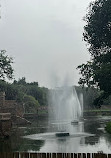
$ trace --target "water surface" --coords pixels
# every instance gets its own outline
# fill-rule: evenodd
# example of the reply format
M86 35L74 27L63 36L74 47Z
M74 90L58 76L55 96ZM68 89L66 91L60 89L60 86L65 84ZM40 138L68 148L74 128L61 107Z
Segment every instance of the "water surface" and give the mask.
M7 152L11 151L15 151L42 152L53 152L72 153L70 152L77 153L95 153L99 151L103 151L105 153L111 153L111 135L110 135L106 133L104 128L106 124L110 119L111 121L111 117L101 116L97 117L89 117L75 125L70 125L72 124L68 122L65 126L67 126L68 131L72 134L71 135L67 137L61 137L57 138L55 135L56 129L57 131L57 126L54 124L48 124L48 120L47 119L35 120L30 120L32 121L32 125L25 127L21 127L15 128L14 133L11 137L10 139L1 139L0 147L0 151L3 152L3 151Z

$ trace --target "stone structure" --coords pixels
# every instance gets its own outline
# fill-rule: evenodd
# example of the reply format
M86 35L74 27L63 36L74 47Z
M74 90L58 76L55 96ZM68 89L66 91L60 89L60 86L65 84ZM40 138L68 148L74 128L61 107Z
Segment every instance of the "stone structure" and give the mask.
M5 137L6 137L10 136L11 132L12 124L11 118L11 114L9 113L0 113L0 136Z
M23 117L24 111L23 105L18 103L14 100L5 100L5 92L0 92L0 113L11 113L11 117L16 116L18 116Z
M14 100L5 100L5 92L0 92L0 136L6 136L4 137L10 136L12 125L16 124L17 125L30 123L30 122L23 118L24 112L24 110L23 105L18 103Z
M3 107L5 104L5 92L0 92L0 107Z

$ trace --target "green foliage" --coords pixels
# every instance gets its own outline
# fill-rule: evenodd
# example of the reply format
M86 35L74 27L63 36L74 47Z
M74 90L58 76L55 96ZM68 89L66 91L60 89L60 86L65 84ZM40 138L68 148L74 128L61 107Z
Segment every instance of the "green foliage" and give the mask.
M25 113L37 113L37 111L39 104L37 100L33 97L28 95L24 95L23 101L24 103Z
M14 80L14 84L22 85L26 85L26 79L27 78L23 77L22 78L18 80L19 81Z
M85 20L87 24L84 27L84 34L83 32L84 39L89 45L89 51L93 57L95 57L107 52L110 48L111 44L111 11L111 0L95 0L95 1L90 3L88 10L88 12L85 17Z
M93 63L90 61L88 61L87 64L83 64L78 66L77 69L79 69L81 74L82 74L82 78L80 78L78 83L81 85L82 85L83 88L85 84L86 85L89 87L93 86L95 83L94 76L93 78L94 74L93 67Z
M26 78L24 77L21 78L20 77L18 81L14 80L13 84L16 85L29 85L38 86L38 82L34 82L28 83L26 82Z
M31 85L29 85L27 89L27 94L32 96L36 98L34 99L37 99L39 101L40 105L47 105L47 93L48 89L43 87L42 88L37 86Z
M18 89L11 84L5 81L1 80L0 81L0 91L3 92L4 91L6 95L6 99L9 100L14 100L14 97L15 99L18 93Z
M85 64L83 64L78 66L77 69L79 69L82 76L83 77L79 79L79 84L83 86L86 85L90 87L92 86L97 87L101 90L105 91L106 92L111 93L111 52L109 52L111 51L107 52L107 54L101 54L101 55L96 57L90 61L89 61Z
M109 122L107 123L105 128L107 132L111 134L111 122Z
M4 53L6 53L6 51L5 50L1 50L0 53L0 79L1 79L5 80L6 78L11 79L13 78L13 71L14 71L11 65L13 63L13 59Z
M17 82L15 79L13 83L14 87L18 87L16 88L20 90L18 91L28 95L33 96L37 101L38 99L39 104L44 106L48 104L47 101L47 95L48 89L44 87L40 87L38 86L38 82L35 82L27 83L25 77L21 77L23 78L18 80Z
M101 90L102 92L100 96L94 101L94 104L100 106L106 98L110 95L111 95L111 0L94 0L96 1L90 3L88 12L86 15L85 20L87 24L86 25L84 28L84 34L83 32L84 40L88 43L89 47L89 52L91 56L91 60L84 64L78 66L77 69L79 69L82 76L79 80L79 84L83 86L86 85L91 87L95 87Z
M47 95L48 89L43 87L38 87L38 82L35 82L27 83L24 76L23 78L18 80L17 82L15 79L13 83L9 83L5 81L1 80L0 81L0 91L4 91L6 95L6 99L9 100L15 100L20 103L24 105L25 111L25 112L30 113L36 113L37 111L38 106L43 106L41 105L46 106L47 104Z

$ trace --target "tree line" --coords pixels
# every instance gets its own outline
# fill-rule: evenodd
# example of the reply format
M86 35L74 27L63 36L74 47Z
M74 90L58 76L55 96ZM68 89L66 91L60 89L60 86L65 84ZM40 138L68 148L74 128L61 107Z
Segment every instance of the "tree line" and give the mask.
M35 82L27 83L25 77L22 77L22 78L17 81L18 80L14 80L13 83L10 83L3 80L0 80L0 91L5 92L6 96L6 100L15 100L20 103L24 105L25 109L25 112L28 113L36 113L39 106L47 106L48 103L47 98L48 88L43 87L39 87L38 84L38 82Z

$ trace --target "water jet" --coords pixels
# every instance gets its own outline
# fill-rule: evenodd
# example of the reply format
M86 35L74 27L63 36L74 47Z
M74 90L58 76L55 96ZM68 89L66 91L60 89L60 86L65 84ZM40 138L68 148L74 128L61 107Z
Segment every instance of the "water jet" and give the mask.
M49 97L49 120L50 124L55 124L57 127L57 131L55 131L55 134L57 137L68 136L70 135L70 129L68 127L68 123L71 123L71 125L78 125L79 123L80 118L82 117L83 109L83 96L80 92L80 94L77 94L75 86L70 87L66 86L68 87L63 87L57 88L50 90ZM66 125L63 123L67 121ZM53 121L53 122L50 121L54 120Z

